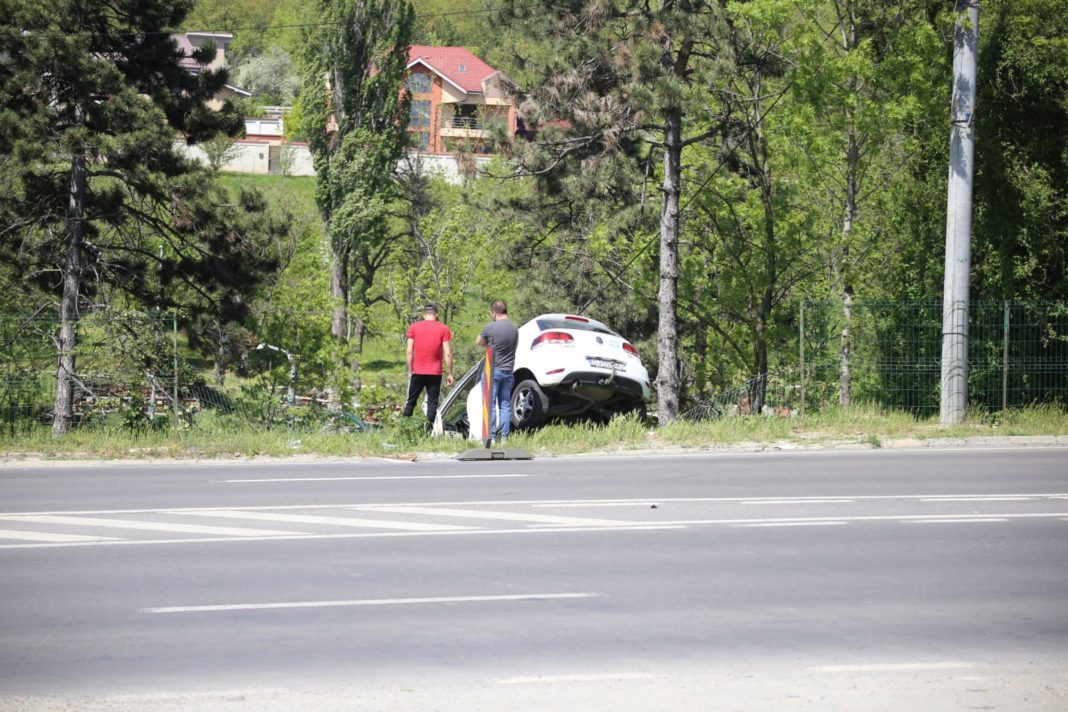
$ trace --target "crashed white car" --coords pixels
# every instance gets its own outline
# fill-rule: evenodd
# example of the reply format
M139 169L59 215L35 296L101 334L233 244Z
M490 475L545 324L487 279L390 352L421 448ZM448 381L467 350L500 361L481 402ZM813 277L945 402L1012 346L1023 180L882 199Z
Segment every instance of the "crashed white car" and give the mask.
M562 314L543 314L520 326L514 373L515 377L511 401L511 423L513 430L534 427L550 419L586 416L605 420L618 413L642 412L651 392L649 377L636 348L626 339L602 323L582 316ZM481 366L475 365L442 401L436 432L451 430L472 434L477 439L481 432L482 405ZM466 407L462 413L453 407L467 388Z

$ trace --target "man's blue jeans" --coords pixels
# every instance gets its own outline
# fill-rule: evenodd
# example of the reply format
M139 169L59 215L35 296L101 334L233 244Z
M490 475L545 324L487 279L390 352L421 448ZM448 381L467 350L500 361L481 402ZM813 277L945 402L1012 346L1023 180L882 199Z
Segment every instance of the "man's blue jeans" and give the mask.
M499 429L499 438L505 438L509 435L510 425L511 398L514 382L514 375L513 371L494 370L492 378L492 386L490 406L491 438L497 435ZM500 422L498 423L498 408Z

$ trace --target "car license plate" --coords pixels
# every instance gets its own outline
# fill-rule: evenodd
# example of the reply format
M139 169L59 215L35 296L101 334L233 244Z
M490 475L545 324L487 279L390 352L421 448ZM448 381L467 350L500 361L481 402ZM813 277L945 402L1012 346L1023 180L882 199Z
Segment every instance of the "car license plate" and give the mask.
M588 361L591 367L612 370L622 370L622 365L621 363L608 359L589 357Z

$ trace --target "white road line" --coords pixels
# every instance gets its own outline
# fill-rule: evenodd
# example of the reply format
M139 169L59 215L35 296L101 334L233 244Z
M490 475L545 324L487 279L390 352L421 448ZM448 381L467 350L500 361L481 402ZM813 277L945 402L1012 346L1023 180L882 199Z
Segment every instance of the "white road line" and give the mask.
M464 603L576 599L595 598L601 594L595 593L532 593L526 594L479 596L378 599L368 599L263 603L230 604L195 606L184 606L149 608L141 609L141 613L153 613L157 614L254 610L378 606Z
M966 662L910 662L908 663L868 664L846 665L835 665L821 666L806 668L810 672L842 673L855 672L894 672L923 671L969 669L975 667L975 664Z
M937 497L925 498L920 501L933 503L952 502L989 502L993 501L1002 502L1031 501L1030 497L1023 497L1004 496L1000 497Z
M994 522L1006 522L1010 520L1004 518L990 517L974 517L970 518L962 517L946 517L942 518L934 518L922 520L911 520L902 522L909 524L944 524L971 523Z
M371 519L352 517L340 517L259 512L236 510L197 511L177 512L173 514L206 517L211 517L282 523L287 524L308 524L401 530L410 531L438 531L472 529L473 527L443 524L434 524Z
M654 531L686 529L681 525L656 525L638 526L553 528L491 529L482 528L457 531L348 533L344 534L297 534L281 536L268 536L255 538L213 537L178 539L138 539L91 542L8 544L0 544L0 549L43 548L57 548L91 546L129 545L133 546L148 545L172 545L214 543L259 542L295 540L307 541L328 540L449 536L481 536L545 534L550 535L578 533Z
M736 528L758 528L781 527L818 526L829 526L846 525L848 522L840 521L812 521L810 522L782 522L760 523L737 524L732 526Z
M646 507L659 506L663 500L643 500L641 501L601 502L591 502L549 503L514 503L517 504L528 504L533 508L602 508L625 507Z
M384 502L369 504L365 502L312 505L295 505L242 507L247 510L282 511L291 510L340 509L355 509L389 506L416 506L427 507L446 506L459 507L482 506L510 506L523 505L537 507L586 507L664 504L711 503L730 503L758 501L762 498L746 497L702 498L668 498L654 499L646 498L572 500L496 500L399 502ZM233 506L209 508L163 508L20 512L13 512L0 516L23 515L91 515L157 513L187 511L229 510ZM883 495L879 496L853 496L835 497L835 499L849 499L855 501L914 501L944 495ZM1034 493L1030 494L970 495L964 494L943 496L974 497L985 499L991 497L1023 497L1042 500L1057 500L1068 499L1068 494ZM782 497L764 499L782 501ZM814 499L829 499L827 495ZM804 501L803 497L795 501Z
M246 537L258 537L292 535L298 535L300 532L211 526L98 518L69 516L45 515L0 515L0 520L67 526L84 526L139 530Z
M378 512L432 516L440 516L475 519L518 521L557 526L618 526L630 524L646 524L642 522L631 522L601 519L566 517L560 516L463 509L433 507L399 506L379 507L362 507L361 510Z
M826 504L853 503L852 499L782 499L780 500L745 500L740 503L744 505L783 505L806 504Z
M0 539L12 539L42 542L65 543L81 542L114 541L118 539L106 537L37 532L14 530L0 530Z
M951 515L889 515L850 516L757 518L737 519L699 519L659 521L657 524L690 526L705 525L733 525L751 523L796 522L838 521L847 522L899 522L903 523L913 521L942 521L962 518ZM992 519L1042 519L1068 517L1068 512L1057 512L1053 513L1001 513L974 517L981 520Z
M478 475L430 475L408 476L322 477L290 478L228 479L221 482L228 483L260 483L283 482L315 482L338 481L374 481L452 479L484 479L507 478L525 478L531 476L526 474L480 474Z
M567 675L545 675L507 678L498 680L497 684L505 685L526 684L544 684L578 682L613 681L640 680L662 678L664 675L656 675L649 673L641 673L634 672L628 673L573 674Z

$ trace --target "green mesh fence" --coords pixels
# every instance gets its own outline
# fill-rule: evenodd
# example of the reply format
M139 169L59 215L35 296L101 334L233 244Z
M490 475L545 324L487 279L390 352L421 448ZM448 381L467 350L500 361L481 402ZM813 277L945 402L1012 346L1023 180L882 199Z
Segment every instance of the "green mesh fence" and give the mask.
M939 412L942 336L942 302L855 302L848 315L841 302L803 303L800 316L799 353L804 390L803 404L810 409L840 402L844 389L852 403L864 402L924 414ZM1023 407L1038 404L1068 404L1068 304L978 301L969 306L968 406L985 410ZM843 383L843 369L850 375Z
M372 382L370 363L339 386L338 371L330 364L329 314L294 314L260 325L263 333L235 332L229 336L232 348L225 385L215 382L211 359L190 345L191 335L210 345L211 337L172 314L148 314L108 310L81 315L74 378L74 424L120 421L138 427L175 423L196 428L213 421L270 428L356 430L391 417L390 404L404 385ZM716 397L693 405L686 417L703 418L752 413L790 415L839 403L847 370L850 401L929 415L939 412L942 311L941 302L855 302L847 316L840 301L802 304L797 341L773 359L781 368L720 392ZM1068 405L1068 303L974 302L969 306L969 407L992 410L1042 404ZM54 316L0 316L0 425L7 433L51 422L56 377L59 322ZM364 377L362 390L357 390L357 377Z
M298 313L262 320L262 336L240 327L217 328L184 320L180 315L100 310L82 314L78 320L73 383L73 425L102 424L133 428L156 427L175 423L185 427L242 427L352 431L366 427L365 419L382 419L371 405L358 417L352 412L356 401L355 376L341 382L322 354L333 352L333 347L322 348L330 333L330 313ZM25 317L0 314L0 424L8 433L51 423L56 385L59 320L54 315ZM223 373L215 372L216 352L226 364ZM361 391L377 397L375 385ZM340 369L342 377L355 375L351 369Z
M149 421L170 416L173 411L176 379L174 315L101 311L82 314L77 321L78 342L75 354L75 372L72 376L75 424L79 424L119 411L138 411ZM59 319L53 316L23 317L0 314L0 419L9 432L32 424L51 422L58 362Z

